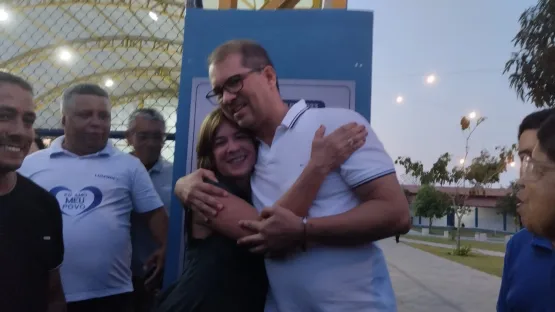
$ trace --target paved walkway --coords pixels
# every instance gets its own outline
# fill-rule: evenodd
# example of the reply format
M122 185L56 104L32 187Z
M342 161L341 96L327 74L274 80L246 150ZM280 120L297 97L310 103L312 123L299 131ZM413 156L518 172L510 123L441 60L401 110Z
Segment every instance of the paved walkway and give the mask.
M495 311L496 302L500 283L500 278L484 273L411 247L405 244L396 244L394 238L389 238L378 243L383 250L387 260L398 303L398 312L427 312L431 311L452 312L486 312Z
M421 244L426 245L443 248L453 249L454 245L438 243L419 240L401 237L401 240L404 242ZM506 253L496 251L492 251L488 250L472 248L472 251L478 253L485 255L491 256L504 257Z

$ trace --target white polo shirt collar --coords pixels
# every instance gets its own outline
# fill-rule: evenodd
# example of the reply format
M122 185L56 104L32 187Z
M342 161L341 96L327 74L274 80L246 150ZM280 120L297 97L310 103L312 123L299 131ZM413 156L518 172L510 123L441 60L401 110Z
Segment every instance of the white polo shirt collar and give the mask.
M100 151L89 155L79 156L63 148L62 144L64 140L65 136L64 135L57 138L53 141L48 149L50 152L50 158L53 158L65 155L66 156L85 158L100 157L108 157L114 154L115 148L110 140L108 140L106 146Z
M293 128L297 122L301 115L309 109L309 107L306 103L305 100L300 100L290 108L282 121L281 125L282 125L288 128Z

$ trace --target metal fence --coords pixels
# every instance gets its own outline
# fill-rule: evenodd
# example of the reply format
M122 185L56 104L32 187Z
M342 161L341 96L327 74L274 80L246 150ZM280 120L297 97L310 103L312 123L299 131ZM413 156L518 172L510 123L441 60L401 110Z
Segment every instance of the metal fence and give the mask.
M39 134L50 139L61 134L60 97L65 89L77 83L96 83L102 86L110 93L113 106L112 115L112 136L116 145L123 150L129 149L121 133L126 130L129 115L137 108L148 107L157 109L165 117L169 136L162 155L173 162L176 114L182 53L184 19L187 7L203 7L208 9L225 8L236 8L249 10L293 7L298 8L321 8L323 2L319 0L282 1L270 0L184 0L178 1L160 0L8 0L0 2L0 70L11 72L25 78L33 85L38 106L36 126ZM329 0L332 5L346 6L346 0Z
M110 93L113 106L112 115L112 135L115 145L124 150L129 149L124 139L121 132L126 130L129 115L136 109L142 107L151 107L160 111L166 120L169 137L162 154L169 160L173 160L174 147L173 134L175 130L176 112L181 65L185 1L157 1L135 0L122 1L104 0L75 0L71 1L55 0L44 1L30 0L0 3L0 70L11 72L27 79L34 86L38 117L35 126L39 135L49 138L62 134L61 125L60 98L64 90L74 84L87 82L99 84Z

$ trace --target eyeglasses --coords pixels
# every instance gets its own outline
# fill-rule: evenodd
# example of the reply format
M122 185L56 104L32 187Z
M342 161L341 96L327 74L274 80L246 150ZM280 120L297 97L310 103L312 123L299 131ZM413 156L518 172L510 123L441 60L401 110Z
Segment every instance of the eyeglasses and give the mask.
M238 93L242 90L244 85L243 82L250 74L257 72L261 72L263 69L253 69L249 71L244 73L234 75L230 77L220 86L216 87L210 91L206 95L206 99L208 99L211 103L215 105L219 105L223 98L224 91L234 94Z
M555 166L549 163L538 161L533 159L529 156L525 156L523 160L522 160L520 172L521 172L521 178L536 180L542 178L544 174L551 171L555 171Z

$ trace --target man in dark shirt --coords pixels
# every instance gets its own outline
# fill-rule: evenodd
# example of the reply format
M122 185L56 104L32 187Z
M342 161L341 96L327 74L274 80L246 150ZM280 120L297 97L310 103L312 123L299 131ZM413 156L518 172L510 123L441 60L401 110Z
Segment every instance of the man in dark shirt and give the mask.
M63 259L62 223L60 210L56 199L36 184L16 173L30 149L34 135L33 125L35 118L32 87L23 79L8 73L0 72L0 312L61 312L67 310L58 269Z
M547 272L555 272L555 255L551 241L524 228L513 236L507 245L504 263L502 281L497 306L497 312L514 311L551 311L554 306L553 295L554 275ZM554 109L546 109L530 114L524 118L519 128L518 137L518 152L522 163L521 174L524 169L525 159L529 158L538 142L537 134L541 125L554 113ZM519 208L519 215L525 227L528 223L528 218L530 211L523 203Z

